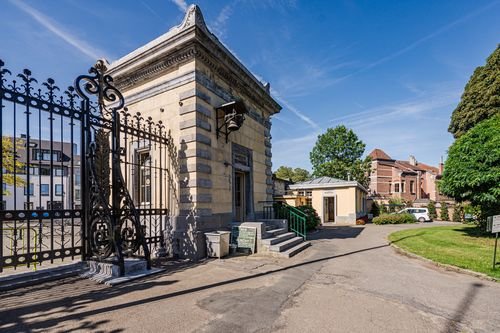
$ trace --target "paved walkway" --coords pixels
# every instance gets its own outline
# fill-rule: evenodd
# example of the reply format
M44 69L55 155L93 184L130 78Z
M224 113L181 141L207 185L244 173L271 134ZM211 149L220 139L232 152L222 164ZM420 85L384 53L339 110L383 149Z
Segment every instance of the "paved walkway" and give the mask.
M44 331L63 332L85 331L100 332L355 332L500 332L500 284L453 272L448 272L417 260L398 255L388 244L386 236L393 231L411 227L428 227L436 224L407 226L374 226L339 227L329 226L312 236L314 245L304 252L288 260L254 256L208 261L195 265L179 264L169 269L167 273L129 284L112 288L76 278L0 294L0 332Z

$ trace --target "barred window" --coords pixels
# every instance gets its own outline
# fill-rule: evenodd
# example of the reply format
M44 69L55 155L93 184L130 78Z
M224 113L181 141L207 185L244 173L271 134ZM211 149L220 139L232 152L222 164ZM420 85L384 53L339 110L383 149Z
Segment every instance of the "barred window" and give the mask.
M149 152L144 152L139 154L139 199L141 204L149 204L151 201L151 158Z

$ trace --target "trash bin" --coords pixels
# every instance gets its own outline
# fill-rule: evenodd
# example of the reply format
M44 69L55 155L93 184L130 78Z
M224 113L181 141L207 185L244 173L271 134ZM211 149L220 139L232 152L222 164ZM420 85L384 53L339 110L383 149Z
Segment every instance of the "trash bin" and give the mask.
M230 235L230 231L215 231L213 232L209 232L205 233L206 238L207 250L207 257L215 257L220 258L228 255L229 251Z

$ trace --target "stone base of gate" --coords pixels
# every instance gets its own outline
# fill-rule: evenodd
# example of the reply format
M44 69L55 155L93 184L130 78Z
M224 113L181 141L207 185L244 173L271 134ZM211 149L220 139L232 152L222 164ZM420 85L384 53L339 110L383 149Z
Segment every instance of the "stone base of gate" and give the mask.
M125 275L120 277L120 271L119 266L110 262L101 262L90 260L88 262L89 270L80 275L81 277L88 278L99 283L101 283L112 286L127 282L165 271L165 269L153 268L149 270L147 268L147 263L145 259L133 258L127 258L124 260L125 268Z

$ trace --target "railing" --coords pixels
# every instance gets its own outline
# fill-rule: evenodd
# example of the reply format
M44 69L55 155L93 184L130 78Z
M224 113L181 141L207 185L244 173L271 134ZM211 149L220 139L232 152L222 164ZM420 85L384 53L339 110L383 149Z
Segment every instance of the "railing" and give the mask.
M274 202L272 206L268 205L263 207L264 217L266 219L286 219L288 222L288 227L290 231L294 232L297 236L301 236L306 241L307 227L307 220L308 218L306 214L297 208L289 205L283 202Z

